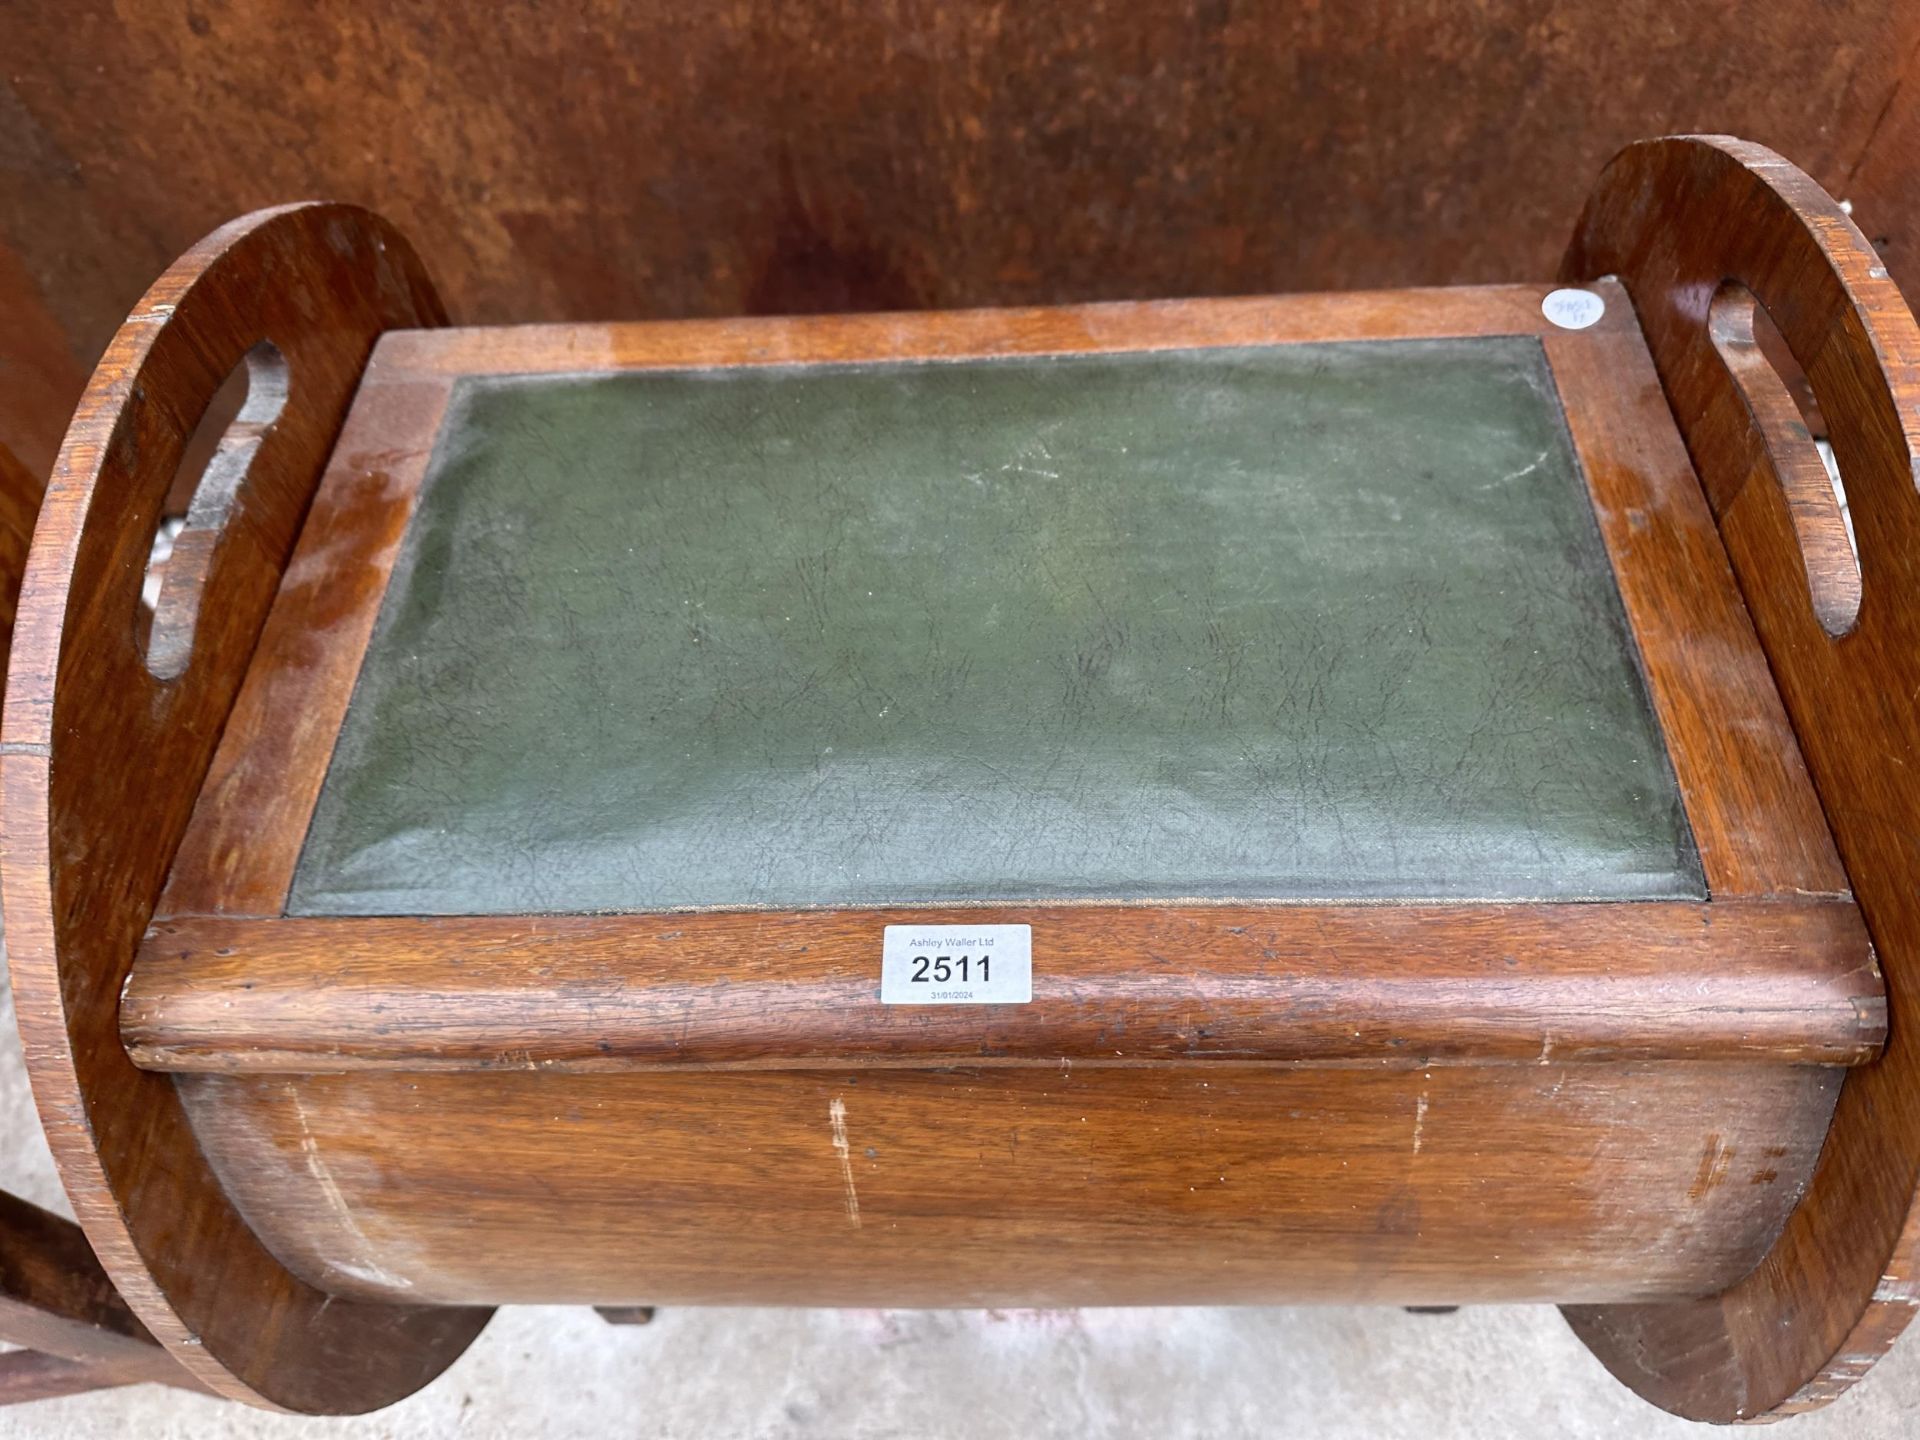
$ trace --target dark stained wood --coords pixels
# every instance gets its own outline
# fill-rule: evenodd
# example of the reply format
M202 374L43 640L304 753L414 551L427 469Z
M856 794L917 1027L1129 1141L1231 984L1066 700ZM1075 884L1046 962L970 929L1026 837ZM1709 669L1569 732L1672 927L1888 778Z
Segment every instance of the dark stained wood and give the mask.
M62 1362L36 1367L22 1360L0 1375L0 1403L117 1384L152 1381L199 1389L186 1371L156 1343L118 1295L76 1224L0 1191L0 1339Z
M1920 150L1920 87L1905 82L1892 93L1875 122L1871 135L1844 177L1827 176L1816 166L1806 166L1829 193L1849 201L1855 220L1912 308L1920 292L1920 167L1913 163ZM1789 141L1756 133L1755 137L1798 162L1805 159ZM1917 57L1910 52L1901 69L1911 78Z
M0 1191L0 1340L29 1348L0 1357L0 1404L64 1395L149 1379L182 1386L196 1383L150 1337L117 1295L76 1225ZM20 584L43 488L41 480L0 445L0 664L8 655Z
M1791 1064L1546 1064L1403 1069L1079 1068L590 1075L537 1073L179 1076L202 1143L261 1233L299 1274L344 1296L460 1302L909 1306L1598 1300L1691 1295L1722 1287L1764 1254L1813 1163L1840 1070Z
M1591 490L1712 893L1718 897L1845 894L1846 884L1788 725L1623 292L1601 283L1608 311L1590 330L1564 332L1541 315L1542 285L971 312L400 332L380 341L240 694L159 914L279 915L451 385L458 376L624 370L641 368L1074 353L1356 339L1518 334L1541 335L1568 407L1575 448Z
M1708 495L1880 958L1892 1003L1889 1045L1881 1062L1849 1075L1812 1185L1765 1262L1731 1289L1691 1304L1570 1310L1575 1328L1617 1376L1659 1405L1702 1420L1742 1419L1809 1408L1838 1395L1892 1343L1920 1303L1920 829L1920 505L1914 462L1920 437L1920 332L1867 239L1806 175L1759 146L1713 138L1655 141L1626 150L1605 172L1564 262L1569 279L1615 274L1627 284L1678 422ZM1859 538L1861 587L1858 621L1837 638L1809 590L1808 571L1836 561L1804 549L1776 460L1787 441L1781 408L1742 388L1752 371L1741 334L1713 324L1725 281L1740 283L1766 308L1809 378L1828 426Z
M1709 305L1708 326L1713 345L1743 395L1764 444L1768 464L1787 501L1812 608L1829 636L1843 636L1856 625L1861 599L1861 576L1839 497L1806 420L1794 398L1781 363L1762 342L1759 325L1766 313L1741 285L1723 285Z
M1884 1029L1879 977L1852 904L1801 903L1196 907L1035 906L968 909L465 918L170 920L150 931L121 1008L122 1034L136 1065L172 1072L539 1069L561 1071L979 1065L1442 1064L1704 1058L1852 1065L1875 1056ZM887 923L1031 923L1038 955L1032 1003L997 1008L878 1006L880 938Z
M156 282L115 339L77 414L52 478L22 593L0 737L0 880L16 1003L42 1119L83 1228L127 1304L196 1378L222 1393L297 1410L366 1409L412 1391L461 1351L486 1313L345 1306L295 1279L255 1238L204 1159L170 1082L133 1068L118 1041L117 1001L284 565L374 339L384 328L437 322L439 306L407 243L374 216L345 206L313 205L256 214L211 235ZM260 442L207 565L191 655L177 680L156 679L134 635L148 545L183 444L216 387L247 350L264 339L280 348L300 398Z
M450 327L390 337L391 362L421 373L460 375L552 374L668 367L786 364L1162 350L1227 345L1561 333L1539 311L1550 285L1518 284L1401 291L1366 291L998 309L635 323ZM1585 334L1633 331L1632 317L1615 308Z
M75 1361L60 1356L32 1350L19 1350L0 1355L0 1406L85 1393L137 1382L135 1377L123 1375L110 1364L102 1361Z
M1491 0L1471 6L1224 6L1192 0L1102 0L1070 6L828 2L794 7L641 6L586 0L557 17L534 7L452 12L432 0L383 0L345 12L278 0L237 5L115 7L106 0L17 0L0 11L0 50L34 60L10 69L0 110L0 291L11 324L1 335L0 438L42 470L91 362L153 273L225 217L293 197L324 195L370 204L422 239L453 313L475 322L908 308L1496 281L1549 274L1567 221L1608 155L1646 134L1725 126L1793 154L1903 255L1919 236L1899 118L1915 109L1910 73L1920 15L1873 0L1771 0L1730 23L1724 6L1647 1Z
M222 381L221 391L231 388L232 376L245 375L245 405L214 435L198 476L182 462L162 508L169 519L182 478L194 480L163 566L158 568L152 611L140 642L147 670L161 680L173 680L187 667L194 649L212 571L220 559L230 525L242 513L239 491L267 438L279 426L291 383L285 359L270 342L263 341L250 349ZM204 416L196 434L207 429Z
M0 445L0 662L4 662L9 651L19 589L24 572L27 554L43 490L41 482L6 449Z
M646 1325L651 1323L655 1317L656 1306L622 1305L620 1306L595 1306L596 1312L608 1323L618 1325Z
M1877 1023L1841 868L1624 293L1598 281L1608 314L1591 331L1561 332L1540 316L1541 287L960 313L407 332L381 340L235 708L128 998L127 1031L145 1064L280 1074L180 1075L202 1142L282 1256L315 1283L371 1298L947 1303L1362 1296L1394 1299L1675 1297L1722 1286L1748 1269L1785 1220L1785 1200L1714 1236L1696 1207L1729 1173L1715 1140L1685 1129L1765 1101L1736 1150L1766 1154L1750 1183L1793 1190L1812 1168L1829 1092L1788 1105L1777 1087L1821 1072L1750 1068L1728 1057L1857 1059ZM771 1195L784 1189L779 1091L729 1087L799 1085L808 1063L835 1064L838 1085L936 1084L920 1066L980 1063L980 1020L849 1015L871 981L872 947L824 946L771 979L752 938L878 922L829 914L319 922L279 919L300 845L451 385L464 375L1129 349L1396 336L1513 333L1544 339L1716 898L1616 922L1605 907L1572 907L1522 952L1542 960L1538 1009L1503 1012L1469 982L1451 989L1445 1017L1391 1004L1390 967L1491 964L1413 935L1406 914L1332 916L1325 906L1253 912L1250 927L1348 926L1318 955L1356 966L1348 990L1299 997L1339 1009L1274 1016L1212 1000L1203 1023L1292 1060L1257 1071L1214 1055L1204 1069L1249 1087L1312 1074L1401 1076L1392 1093L1304 1089L1316 1144L1345 1159L1445 1074L1508 1142L1530 1106L1568 1075L1675 1178L1669 1185L1630 1167L1606 1180L1608 1239L1597 1240L1562 1171L1530 1159L1548 1196L1499 1173L1576 1253L1553 1260L1488 1190L1419 1197L1427 1253L1402 1265L1367 1215L1407 1193L1398 1157L1327 1220L1296 1194L1316 1242L1285 1226L1239 1253L1174 1229L1131 1281L1105 1273L1067 1279L1050 1256L1077 1255L1089 1221L1074 1219L935 1274L891 1253L876 1267L768 1215L744 1242L733 1181L712 1194L690 1154L649 1172L647 1234L671 1236L669 1269L608 1257L631 1239L634 1186L614 1157L659 1157L662 1130L546 1133L555 1115L676 1116L667 1132L731 1137ZM1105 1012L1097 997L1032 1034L1011 1030L968 1096L1074 1069L1142 1085L1211 1085L1165 1063L1195 1053L1167 1004L1133 1068L1089 1064ZM1143 950L1155 926L1241 919L1092 908L1077 915L1091 966ZM999 1151L928 1112L918 1118L926 1175ZM1391 1041L1526 1065L1411 1067ZM540 1192L487 1176L468 1163L507 1149ZM1854 938L1835 950L1787 938L1797 924L1837 925ZM1084 1120L1116 1135L1138 1124L1138 1099ZM1579 985L1604 971L1635 996L1615 1009ZM1713 1066L1635 1066L1635 1054L1719 1056ZM1772 1006L1782 982L1819 991L1799 1014ZM1684 1159L1648 1134L1684 1114ZM1674 1245L1734 1246L1665 1270ZM926 1243L945 1256L971 1232L933 1231ZM1235 1288L1195 1279L1224 1265L1245 1276ZM992 1191L981 1224L1005 1225L1006 1201ZM545 1238L554 1206L567 1213L568 1240ZM1657 1015L1648 1000L1667 984L1681 1005ZM456 1138L421 1147L429 1115ZM1204 993L1209 973L1187 964L1180 985ZM1585 1156L1597 1142L1561 1129L1555 1138ZM1471 913L1444 921L1491 940ZM1559 1066L1566 1045L1602 1064ZM1334 1250L1301 1259L1332 1225ZM1112 964L1100 985L1141 977Z
M0 336L0 429L0 447L13 455L33 479L36 494L43 485L69 419L87 380L88 368L76 352L97 353L112 325L126 313L126 305L100 317L94 339L78 342L53 309L59 298L29 267L34 263L8 243L0 243L0 312L8 321ZM146 276L130 277L132 296L152 273L150 268Z
M221 1393L302 1410L364 1410L408 1392L459 1352L494 1302L952 1304L1560 1300L1609 1364L1686 1374L1640 1387L1683 1410L1710 1391L1739 1414L1784 1377L1816 1399L1865 1351L1821 1348L1867 1307L1870 1346L1920 1291L1846 1228L1900 1242L1915 1107L1900 1008L1912 936L1890 841L1912 805L1877 819L1856 782L1872 731L1867 701L1842 699L1844 742L1809 739L1810 696L1850 675L1798 669L1809 606L1790 524L1741 530L1765 453L1718 410L1688 409L1692 335L1671 315L1647 322L1651 359L1620 285L1594 278L1608 313L1591 331L1558 332L1539 313L1545 286L909 316L428 331L439 312L405 243L363 212L314 206L240 222L168 274L117 339L61 457L27 588L0 747L0 874L43 1118L105 1265L153 1332ZM450 387L464 374L1126 349L1378 336L1520 333L1546 344L1715 897L1705 904L1536 907L1047 907L963 913L1047 924L1073 988L1005 1017L871 1007L879 925L915 911L310 921L282 917L287 884ZM156 681L136 639L134 589L180 446L222 376L263 337L286 353L297 402L262 435L234 515L194 563L204 588L182 677ZM1884 466L1890 437L1862 344L1823 344L1853 314L1827 269L1741 272L1778 315L1850 463ZM1875 573L1920 552L1866 539L1859 635L1908 646L1886 693L1911 696L1912 620L1884 620ZM1896 1009L1887 1061L1850 1072L1881 1040L1880 983L1847 882L1878 885L1865 925L1891 961ZM1770 651L1763 654L1681 447L1690 445ZM1572 273L1625 275L1645 317L1659 265L1579 263ZM1683 188L1654 228L1707 234ZM1751 577L1797 585L1779 623ZM1785 714L1794 713L1824 788L1816 797ZM1808 1324L1781 1327L1782 1299L1812 1296ZM1768 682L1768 657L1796 678L1783 708ZM1865 1122L1879 1104L1904 1107L1885 1137ZM1821 796L1842 833L1843 869L1821 823ZM1881 473L1857 503L1895 504ZM1750 247L1785 233L1755 222Z

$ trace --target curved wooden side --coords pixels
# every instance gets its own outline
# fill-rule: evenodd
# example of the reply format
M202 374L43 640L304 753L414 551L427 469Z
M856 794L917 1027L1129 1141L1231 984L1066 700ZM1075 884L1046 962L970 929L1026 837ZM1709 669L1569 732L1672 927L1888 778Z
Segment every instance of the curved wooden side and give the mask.
M1839 1395L1885 1352L1920 1306L1920 729L1920 505L1914 466L1920 447L1920 331L1869 243L1831 197L1773 152L1724 137L1651 141L1625 150L1604 171L1562 267L1570 282L1617 275L1628 288L1676 418L1709 498L1876 948L1890 995L1890 1040L1881 1061L1849 1073L1811 1185L1764 1263L1728 1291L1692 1303L1568 1308L1571 1324L1613 1373L1654 1404L1694 1419L1730 1422L1813 1408ZM1777 459L1808 440L1796 417L1752 394L1743 344L1752 326L1714 322L1732 284L1745 287L1776 323L1820 402L1850 504L1859 551L1859 608L1815 601L1815 593L1843 594L1848 555L1804 543Z
M118 999L320 474L374 341L384 329L441 323L441 308L411 247L378 217L349 206L311 204L260 212L217 230L159 279L116 335L88 388L57 461L26 568L0 734L0 882L20 1025L40 1113L78 1217L119 1291L156 1337L212 1390L263 1405L315 1413L368 1411L405 1395L438 1373L477 1333L488 1311L360 1304L331 1296L295 1278L260 1244L206 1165L170 1078L136 1070L118 1041ZM234 442L256 448L226 476L238 484L202 559L199 614L178 675L157 679L138 634L141 585L152 535L184 444L223 378L262 340L284 356L292 399L271 426Z

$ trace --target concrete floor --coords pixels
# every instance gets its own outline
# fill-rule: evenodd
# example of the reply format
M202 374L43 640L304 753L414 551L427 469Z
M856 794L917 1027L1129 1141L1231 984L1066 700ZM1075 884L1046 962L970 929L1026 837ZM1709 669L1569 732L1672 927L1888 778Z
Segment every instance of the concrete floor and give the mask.
M151 1386L0 1409L0 1437L60 1437L64 1440L213 1440L223 1436L351 1440L603 1435L629 1440L907 1440L1075 1437L1424 1437L1657 1437L1706 1432L1648 1408L1601 1370L1550 1307L1475 1307L1442 1318L1359 1307L986 1312L664 1310L650 1327L611 1327L587 1309L505 1309L459 1362L423 1392L380 1414L352 1420L300 1420ZM1847 1397L1822 1413L1788 1422L1789 1440L1890 1440L1920 1436L1920 1326ZM0 1184L51 1208L67 1211L28 1096L10 1006L0 1005Z

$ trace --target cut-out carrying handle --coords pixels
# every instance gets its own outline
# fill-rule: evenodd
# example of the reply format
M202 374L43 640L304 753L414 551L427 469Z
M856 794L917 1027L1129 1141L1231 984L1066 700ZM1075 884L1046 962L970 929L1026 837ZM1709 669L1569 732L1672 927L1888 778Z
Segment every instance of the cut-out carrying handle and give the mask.
M1692 1418L1725 1422L1813 1408L1840 1393L1884 1352L1920 1305L1920 754L1920 343L1920 330L1873 248L1839 205L1806 175L1767 149L1724 137L1677 137L1628 147L1605 170L1584 212L1561 272L1571 282L1615 275L1626 285L1676 421L1707 495L1880 961L1890 999L1890 1039L1880 1061L1848 1073L1812 1184L1765 1262L1725 1293L1685 1304L1569 1307L1575 1329L1615 1375L1654 1403ZM1755 301L1774 322L1813 389L1845 487L1857 546L1857 575L1828 483L1789 397L1753 341Z
M284 355L271 340L262 340L247 351L236 370L245 371L246 397L237 414L223 431L199 481L165 564L144 639L147 669L158 679L172 680L185 669L192 650L194 630L220 541L255 460L281 416L289 398L289 369Z
M1775 479L1779 483L1801 552L1812 608L1829 636L1848 634L1858 619L1861 596L1860 566L1838 493L1812 433L1783 376L1766 353L1755 331L1762 307L1745 285L1729 280L1710 302L1708 325L1710 339L1748 407Z
M59 651L64 666L86 662L96 685L141 685L133 662L164 686L151 711L156 728L205 681L190 678L192 657L244 630L256 632L378 329L367 329L366 312L387 311L397 323L438 323L443 316L404 240L368 212L342 205L304 204L257 212L218 230L156 282L115 337L82 401L49 485L45 511L64 518L30 556L24 588L45 596L56 579L93 616L115 611L125 624L81 624L78 612L54 615L22 605L17 650ZM189 440L227 376L246 367L248 399L210 461L166 568L149 632L139 600L152 542ZM338 306L336 317L302 312L302 245L316 248L314 268L337 267L323 303ZM345 364L340 338L364 329Z
M375 342L385 330L439 324L445 317L412 247L379 217L351 205L306 204L255 213L214 232L167 270L116 334L87 388L55 465L26 566L0 732L0 888L18 1017L42 1121L78 1219L118 1290L152 1333L201 1382L224 1395L303 1412L371 1409L416 1389L455 1356L484 1320L485 1311L363 1306L305 1285L260 1244L205 1161L174 1086L134 1069L118 1039L118 1001L314 493ZM187 443L222 381L252 353L258 399L287 395L274 417L243 411L199 493L183 553L169 566L151 635L141 636L141 593L152 541Z
M1903 605L1902 586L1919 562L1920 492L1914 483L1920 431L1914 400L1914 322L1878 255L1844 211L1805 174L1762 147L1722 137L1682 137L1633 145L1608 167L1588 206L1562 268L1568 279L1617 275L1627 285L1683 435L1724 530L1736 508L1756 544L1790 539L1805 552L1801 570L1819 575L1828 634L1848 635L1847 609L1866 624L1874 611ZM1827 484L1794 404L1753 337L1753 303L1763 306L1804 371L1825 418L1852 512L1859 555L1857 601L1836 581L1851 565L1837 509L1825 506ZM1743 587L1764 579L1770 592L1782 577L1742 574Z

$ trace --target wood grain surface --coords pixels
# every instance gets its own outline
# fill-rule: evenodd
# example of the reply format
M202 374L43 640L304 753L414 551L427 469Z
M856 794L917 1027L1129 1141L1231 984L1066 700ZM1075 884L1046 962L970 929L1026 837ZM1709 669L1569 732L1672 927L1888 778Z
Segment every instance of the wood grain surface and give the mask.
M1650 134L1723 126L1777 147L1855 204L1902 276L1916 237L1911 69L1920 15L1870 0L1778 0L1740 12L1700 3L1497 0L1475 5L1222 6L1205 0L1106 0L1066 7L939 3L644 8L602 0L453 12L431 0L387 0L341 12L284 1L170 6L19 0L0 11L0 50L34 59L0 80L0 292L11 324L1 338L0 437L43 474L90 365L152 275L213 225L258 206L322 195L371 205L418 239L454 314L472 323L913 308L1501 281L1548 274L1586 188L1615 149Z
M1433 1064L1664 1059L1762 1060L1847 1066L1873 1058L1883 1033L1883 997L1864 932L1850 902L1483 905L1104 906L588 916L159 921L148 935L121 1008L122 1034L137 1065L172 1072L527 1069L574 1072L686 1068L792 1069L810 1066L1356 1064L1418 1069ZM886 924L1031 924L1036 955L1032 1002L1001 1007L879 1005L881 935Z
M0 1191L0 1339L66 1364L25 1365L0 1375L0 1402L115 1384L148 1381L200 1389L186 1370L157 1344L119 1296L76 1224ZM23 1393L30 1386L58 1385L58 1391ZM91 1377L91 1384L79 1384L81 1375Z
M366 1409L411 1392L456 1356L484 1321L486 1312L344 1306L297 1280L257 1241L207 1166L170 1082L133 1068L118 1040L118 996L184 829L227 712L374 338L387 327L435 323L441 312L407 243L376 217L349 207L316 204L249 216L210 236L156 282L114 341L76 417L48 490L22 590L0 735L0 877L15 998L36 1101L76 1214L126 1303L195 1377L221 1393L298 1410ZM279 348L299 398L259 441L208 558L187 667L172 680L154 675L135 626L150 542L184 442L222 379L261 340Z
M1812 1185L1766 1262L1732 1288L1692 1304L1571 1310L1574 1327L1616 1375L1654 1402L1693 1418L1728 1421L1811 1408L1842 1392L1891 1344L1920 1302L1920 862L1920 710L1920 502L1914 466L1920 432L1920 331L1867 238L1808 176L1762 147L1711 137L1650 142L1622 152L1597 187L1564 262L1570 281L1615 274L1627 285L1680 428L1709 497L1880 959L1892 1004L1885 1058L1848 1078ZM1752 370L1714 331L1732 281L1765 307L1810 381L1828 425L1858 539L1861 592L1857 621L1835 637L1836 611L1817 606L1807 576L1846 557L1806 549L1777 458L1798 439L1785 412L1742 389Z
M1748 619L1708 507L1665 406L1665 397L1642 339L1634 326L1604 331L1549 334L1544 342L1640 654L1642 671L1662 727L1713 897L1846 893L1847 883L1789 723ZM1618 286L1595 284L1595 292L1618 298Z
M24 573L27 555L43 491L42 482L8 450L0 445L0 663L4 662L9 651L19 589Z
M0 1354L0 1406L80 1394L137 1382L134 1377L122 1375L110 1363L96 1360L78 1361L45 1352L21 1349Z
M1851 926L1845 881L1712 523L1621 290L1599 281L1607 313L1590 332L1559 332L1541 317L1542 287L901 316L480 329L394 334L381 343L236 707L128 1000L129 1035L145 1063L214 1073L180 1076L203 1142L250 1216L305 1275L366 1296L938 1302L1376 1295L1386 1298L1679 1295L1726 1285L1770 1244L1817 1153L1833 1071L1743 1066L1733 1056L1857 1058L1872 987L1856 947L1795 943L1802 924ZM1096 957L1083 1003L1062 1005L1042 1040L1014 1035L966 1093L1010 1104L1120 1019L1142 1020L1140 1067L1078 1067L1147 1087L1219 1072L1311 1087L1320 1142L1344 1157L1445 1073L1509 1135L1536 1122L1574 1152L1592 1153L1591 1134L1568 1135L1543 1097L1568 1072L1609 1107L1605 1131L1656 1157L1659 1172L1582 1165L1611 1199L1604 1239L1554 1170L1531 1197L1543 1240L1485 1205L1424 1208L1425 1259L1398 1262L1394 1227L1365 1218L1404 1182L1391 1166L1326 1218L1296 1194L1314 1234L1344 1236L1323 1265L1284 1224L1274 1249L1144 1226L1129 1243L1158 1247L1132 1282L1105 1271L1071 1283L1045 1260L1082 1232L1077 1218L946 1270L889 1253L879 1272L812 1238L774 1254L735 1241L740 1207L724 1186L713 1218L693 1152L669 1164L684 1188L651 1189L647 1234L679 1236L664 1269L631 1259L632 1215L598 1208L633 1192L591 1167L624 1154L662 1155L663 1133L731 1137L747 1165L767 1165L763 1207L795 1182L769 1137L813 1060L839 1065L839 1083L904 1086L931 1105L940 1074L911 1066L979 1061L980 1021L876 1022L854 1013L848 953L788 937L864 923L826 914L357 921L334 928L277 918L450 386L462 375L1003 354L1475 333L1542 336L1717 899L1618 921L1603 908L1551 916L1550 934L1483 914L1452 915L1422 941L1400 916L1261 911L1248 926L1319 928L1291 983L1313 984L1314 960L1355 963L1316 1003L1283 1019L1227 1003L1234 967L1224 963L1204 1023L1278 1058L1268 1070L1191 1058L1200 1022L1185 991L1143 1011ZM1767 1205L1735 1217L1690 1209L1725 1173L1699 1117L1722 1117L1760 1100L1739 1149L1779 1152L1752 1173ZM1539 990L1510 1010L1473 985L1474 959L1436 939L1512 942L1529 933ZM1227 921L1097 909L1085 915L1086 953L1140 951L1157 926ZM519 1181L503 1192L466 1162L505 1146L544 1199L565 1195L570 1242L550 1242ZM974 1170L990 1149L930 1109L920 1117L926 1188L942 1166ZM680 1115L665 1131L548 1134L558 1115L661 1113ZM1375 983L1397 964L1442 975L1444 1018ZM1411 1068L1391 1041L1530 1064ZM422 1152L415 1137L429 1102L464 1139ZM1561 1068L1552 1011L1601 1065ZM770 929L788 946L778 980L743 942ZM299 1153L325 1168L337 1205L274 1157ZM1583 967L1614 972L1617 1006L1579 990ZM1002 1240L1016 1224L997 1190L978 1220ZM1796 1018L1771 1001L1840 978ZM1627 1055L1716 1055L1715 1065L1635 1065ZM1672 1236L1716 1250L1666 1269ZM1342 1036L1337 1022L1358 1013L1382 1022ZM485 1255L451 1238L496 1235ZM653 1090L702 1078L722 1088ZM1234 1286L1205 1279L1236 1264Z
M1914 504L1906 412L1872 361L1905 378L1920 341L1854 233L1770 157L1687 144L1631 153L1599 194L1567 269L1609 301L1593 331L1551 332L1538 313L1543 287L907 317L400 333L381 343L349 418L348 396L381 329L435 323L439 312L405 243L364 213L316 206L235 224L169 272L117 339L63 453L29 571L0 747L0 873L37 1096L84 1223L133 1310L203 1381L224 1393L299 1410L365 1410L408 1392L459 1352L495 1301L930 1304L1557 1299L1616 1372L1669 1408L1732 1419L1831 1395L1916 1304L1908 1231L1920 1129L1901 978L1913 943L1909 806L1875 809L1878 756L1919 759L1910 713L1865 698L1914 692L1912 636L1875 579L1901 584ZM288 879L450 386L459 374L916 354L1034 353L1414 333L1543 335L1715 894L1707 905L1565 907L1521 925L1515 916L1077 909L1076 991L1039 1007L1040 1038L943 1017L848 1016L876 915L580 917L566 920L293 922L280 918ZM1745 218L1735 270L1774 314L1819 395L1863 519L1860 621L1837 646L1812 611L1799 552L1751 419L1705 329L1721 211ZM267 430L215 551L185 673L157 680L136 641L134 592L179 445L222 377L261 338L280 346L304 400ZM1881 1035L1853 880L1896 1007L1885 1060L1852 1071L1795 1061L1868 1061ZM1670 399L1769 649L1757 645L1664 406ZM1168 997L1136 961L1158 935L1211 959ZM1282 951L1298 1008L1275 1015L1244 991ZM145 1061L215 1073L143 1073L122 1049L118 997L142 950L124 1020ZM1080 1064L1120 1023L1137 1027L1135 1064ZM1817 800L1765 673L1771 657L1822 791ZM1396 965L1420 972L1433 995L1394 989ZM1521 1002L1501 974L1510 956L1534 984ZM1840 836L1843 872L1818 820L1822 798ZM1663 214L1651 237L1617 217ZM1830 688L1839 722L1813 723Z
M1246 1069L1235 1066L1083 1071L1080 1067L599 1075L534 1073L181 1076L178 1084L209 1157L260 1234L305 1278L344 1296L453 1302L923 1306L1648 1299L1711 1292L1744 1272L1766 1251L1812 1164L1841 1071L1818 1066L1659 1063L1435 1067L1431 1071Z

